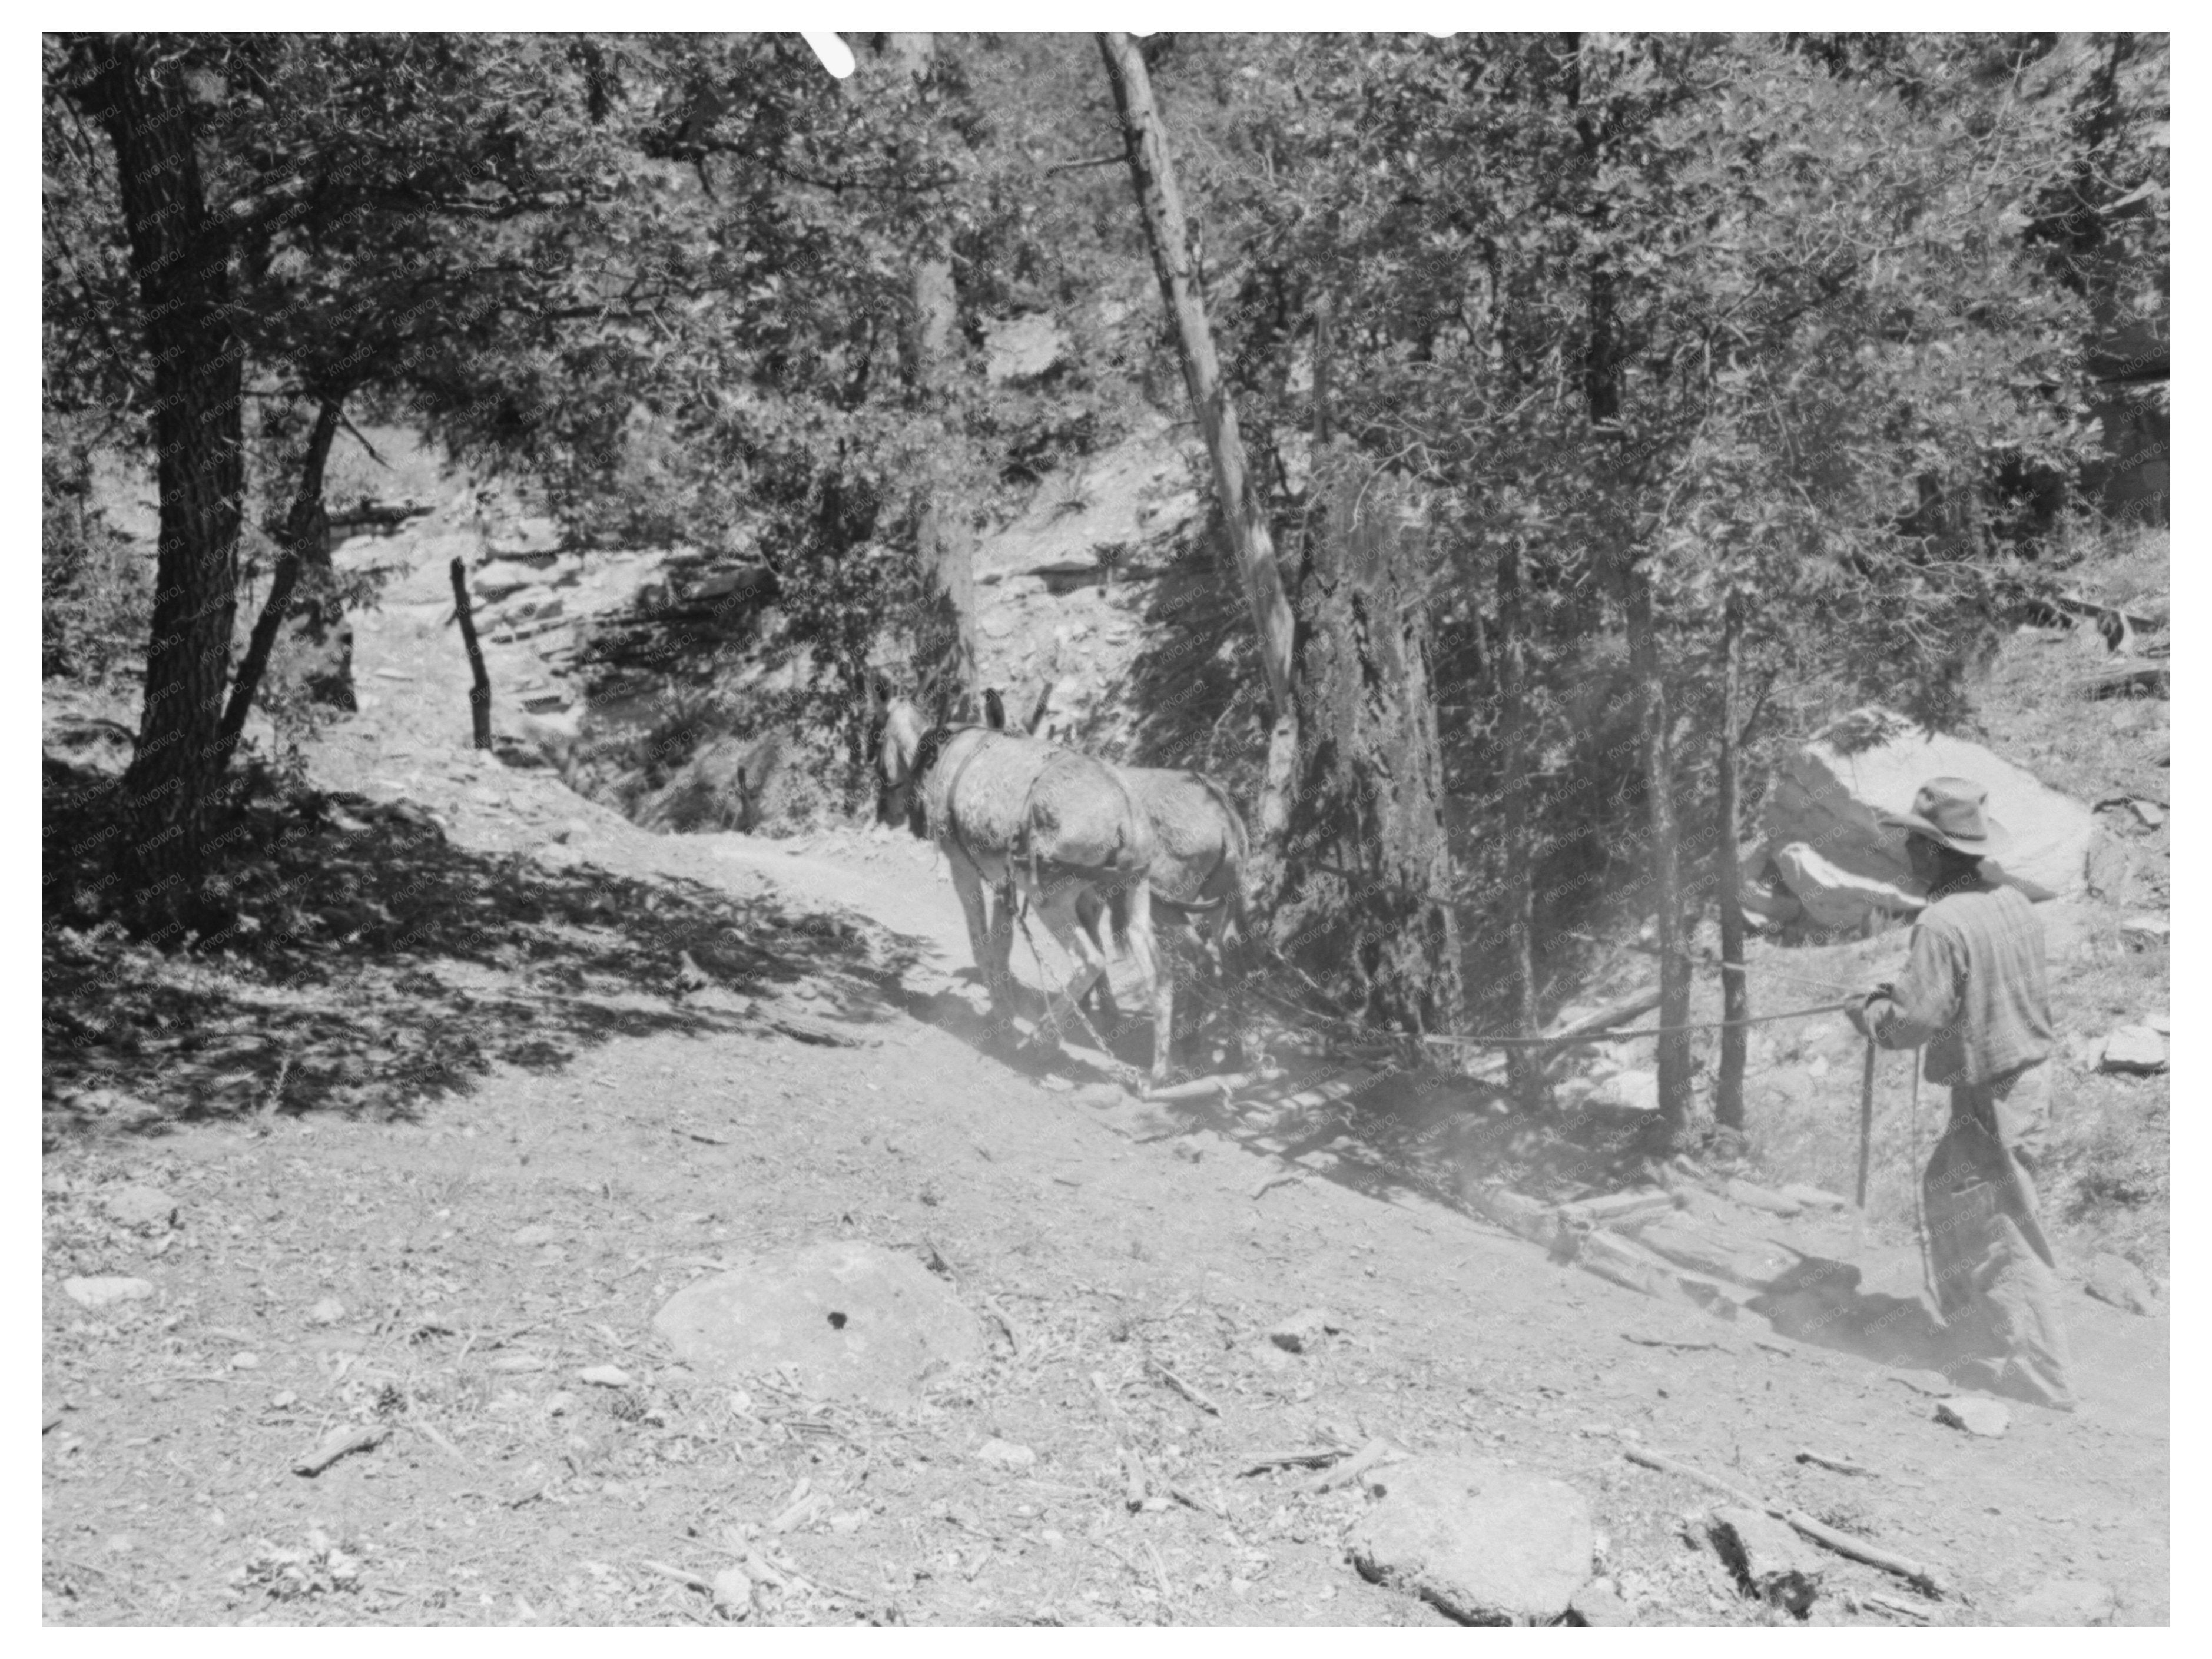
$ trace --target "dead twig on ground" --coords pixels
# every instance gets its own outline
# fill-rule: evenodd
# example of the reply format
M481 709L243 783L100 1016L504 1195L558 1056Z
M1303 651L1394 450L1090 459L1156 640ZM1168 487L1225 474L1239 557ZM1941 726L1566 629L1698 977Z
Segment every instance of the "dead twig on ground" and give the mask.
M1220 1407L1203 1392L1154 1358L1146 1356L1146 1365L1176 1392L1206 1413L1218 1418L1223 1414Z
M1267 1455L1250 1460L1238 1471L1243 1477L1285 1468L1298 1467L1322 1468L1352 1455L1349 1448L1323 1447L1303 1450Z
M1320 1493L1355 1481L1368 1470L1398 1455L1396 1449L1385 1438L1372 1438L1342 1467L1328 1469L1307 1486L1309 1492Z
M1877 1471L1848 1459L1823 1454L1808 1449L1802 1449L1796 1454L1796 1462L1808 1463L1836 1472L1850 1475L1879 1478Z
M359 1425L332 1429L314 1450L292 1465L295 1473L307 1477L317 1476L336 1461L353 1452L373 1449L389 1436L390 1427L383 1425Z

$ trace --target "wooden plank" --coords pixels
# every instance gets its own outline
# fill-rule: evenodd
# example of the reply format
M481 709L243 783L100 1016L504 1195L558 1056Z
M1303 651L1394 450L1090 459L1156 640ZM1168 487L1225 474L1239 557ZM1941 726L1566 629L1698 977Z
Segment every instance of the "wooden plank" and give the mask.
M1479 1214L1510 1232L1549 1249L1558 1237L1559 1222L1550 1207L1499 1185L1472 1188L1464 1196Z
M1565 1220L1595 1226L1614 1224L1628 1218L1644 1213L1672 1211L1674 1207L1672 1195L1662 1188L1651 1188L1612 1194L1591 1199L1572 1200L1554 1206L1554 1212Z
M1643 1246L1670 1262L1697 1273L1763 1291L1785 1280L1796 1267L1798 1257L1792 1252L1747 1234L1710 1224L1699 1223L1678 1214L1635 1228L1635 1237Z

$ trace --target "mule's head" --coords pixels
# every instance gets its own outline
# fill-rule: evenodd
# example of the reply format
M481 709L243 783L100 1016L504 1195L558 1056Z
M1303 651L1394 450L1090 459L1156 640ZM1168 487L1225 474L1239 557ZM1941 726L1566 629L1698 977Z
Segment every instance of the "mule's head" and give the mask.
M919 710L908 700L893 697L888 685L878 682L874 717L874 757L878 776L878 819L884 823L908 823L917 836L925 835L919 787L927 729Z

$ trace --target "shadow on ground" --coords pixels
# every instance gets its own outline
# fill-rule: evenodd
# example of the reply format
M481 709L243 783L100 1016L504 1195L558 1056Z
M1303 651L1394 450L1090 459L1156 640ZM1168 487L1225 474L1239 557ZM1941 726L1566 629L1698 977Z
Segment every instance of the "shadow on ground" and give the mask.
M927 946L921 941L679 878L639 879L600 870L564 848L555 860L457 849L424 814L340 794L256 799L240 811L217 884L225 926L178 951L158 951L70 908L66 854L49 856L49 912L42 939L45 1085L49 1132L99 1122L145 1128L174 1117L325 1110L406 1118L500 1064L554 1072L586 1048L623 1036L774 1030L793 1040L833 1044L873 1041L870 1029L894 1017L882 993ZM82 836L82 811L58 819Z

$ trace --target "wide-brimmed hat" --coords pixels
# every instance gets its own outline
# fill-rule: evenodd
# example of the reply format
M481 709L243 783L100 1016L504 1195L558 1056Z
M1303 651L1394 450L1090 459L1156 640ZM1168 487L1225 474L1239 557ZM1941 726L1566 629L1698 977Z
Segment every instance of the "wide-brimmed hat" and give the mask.
M1986 787L1967 780L1945 776L1924 782L1916 793L1909 813L1876 812L1881 823L1927 838L1970 857L1984 858L2000 854L2009 846L2010 836L1984 809L1988 793Z

